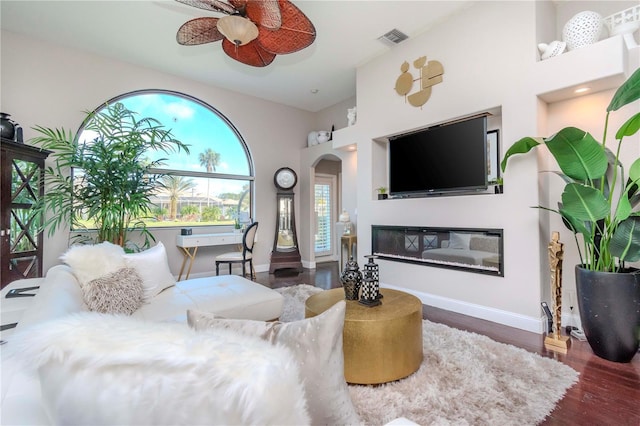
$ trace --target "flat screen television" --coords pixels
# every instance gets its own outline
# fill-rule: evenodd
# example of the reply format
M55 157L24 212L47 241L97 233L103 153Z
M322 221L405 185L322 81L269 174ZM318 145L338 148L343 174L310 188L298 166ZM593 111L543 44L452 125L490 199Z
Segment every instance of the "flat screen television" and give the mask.
M389 191L391 196L425 196L457 191L475 191L487 188L487 130L486 117L482 116L463 121L432 127L422 130L389 138Z

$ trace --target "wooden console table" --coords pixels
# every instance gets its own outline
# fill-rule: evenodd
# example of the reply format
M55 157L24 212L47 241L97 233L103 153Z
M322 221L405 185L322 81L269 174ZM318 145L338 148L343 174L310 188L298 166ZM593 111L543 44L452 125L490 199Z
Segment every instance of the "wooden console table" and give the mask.
M208 246L230 245L237 244L242 244L243 233L237 232L232 232L230 233L196 234L197 235L178 235L176 239L176 244L181 250L184 257L179 274L178 281L180 281L185 267L188 261L188 267L185 279L188 279L199 247Z

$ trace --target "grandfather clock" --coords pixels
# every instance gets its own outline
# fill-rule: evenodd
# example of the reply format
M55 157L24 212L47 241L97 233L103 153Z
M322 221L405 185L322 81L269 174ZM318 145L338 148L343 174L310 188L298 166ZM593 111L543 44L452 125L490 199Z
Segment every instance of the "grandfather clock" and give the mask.
M276 270L283 269L293 269L299 272L302 270L301 258L298 245L295 223L294 198L294 194L293 189L297 182L297 175L290 167L284 167L277 170L274 175L274 183L277 189L276 222L275 234L269 272L273 274Z

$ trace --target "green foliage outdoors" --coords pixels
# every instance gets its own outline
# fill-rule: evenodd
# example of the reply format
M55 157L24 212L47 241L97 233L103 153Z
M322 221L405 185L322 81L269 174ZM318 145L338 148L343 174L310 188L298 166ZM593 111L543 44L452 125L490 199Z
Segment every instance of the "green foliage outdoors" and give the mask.
M594 139L589 133L574 127L565 128L549 138L538 138L526 137L518 141L507 151L501 165L503 172L511 155L526 153L542 145L547 147L562 171L556 173L565 181L566 185L557 209L537 206L561 215L565 224L574 233L582 264L590 270L606 272L617 272L624 268L624 261L640 261L640 212L638 208L640 201L640 158L635 159L628 170L628 178L619 157L623 138L635 135L640 127L640 112L634 115L624 123L614 136L618 142L615 154L605 146L610 113L640 98L640 69L637 69L616 92L607 108L602 144ZM581 246L576 234L582 234L583 242Z
M128 232L141 231L147 245L153 237L146 227L145 221L138 219L151 216L151 197L157 189L156 182L162 175L150 174L150 168L156 168L164 164L164 159L152 161L143 156L154 150L167 154L189 149L186 145L175 139L171 132L153 117L137 118L135 112L129 110L120 102L95 112L88 113L84 123L84 130L94 132L97 136L89 142L80 142L75 134L64 129L52 129L39 126L34 128L40 135L30 141L44 149L52 150L54 166L45 168L45 194L35 207L39 213L49 213L43 225L51 235L64 223L69 222L73 229L83 229L86 223L96 224L97 232L96 242L107 241L124 246L128 239ZM75 177L70 175L70 169L74 169Z
M221 215L221 208L217 206L209 206L207 207L203 207L202 210L202 221L207 222L211 222L215 221L219 219Z

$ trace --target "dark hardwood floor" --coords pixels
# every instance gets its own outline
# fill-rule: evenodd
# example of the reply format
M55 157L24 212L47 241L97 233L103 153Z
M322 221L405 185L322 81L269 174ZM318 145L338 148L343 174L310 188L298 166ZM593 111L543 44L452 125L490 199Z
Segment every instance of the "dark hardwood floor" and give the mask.
M587 342L582 342L572 339L572 345L567 354L561 354L546 350L544 344L544 336L483 320L424 305L423 310L423 318L463 330L485 335L496 341L513 345L549 358L553 358L570 366L580 373L579 382L568 390L565 396L557 405L555 409L542 424L547 425L621 425L640 426L640 353L628 364L616 363L604 360L593 354ZM284 287L303 283L326 289L339 287L339 267L337 262L319 264L315 270L306 269L300 274L292 273L286 270L278 271L274 274L257 273L257 281L271 288Z

